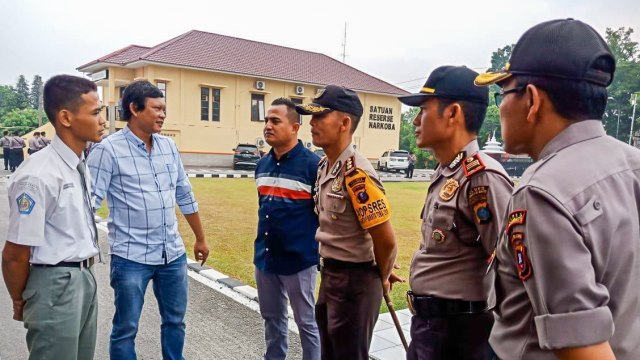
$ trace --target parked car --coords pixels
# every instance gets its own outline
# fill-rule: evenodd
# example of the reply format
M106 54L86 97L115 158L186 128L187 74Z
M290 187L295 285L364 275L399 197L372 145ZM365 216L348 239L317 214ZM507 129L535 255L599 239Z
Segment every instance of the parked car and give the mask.
M389 150L384 152L378 160L377 167L379 170L392 171L399 171L406 172L409 165L409 152L405 150Z
M234 170L238 169L242 167L255 168L257 164L261 157L260 152L257 146L252 144L240 144L234 149L233 162L233 168Z
M321 158L326 155L325 154L325 153L323 149L321 148L319 148L315 150L314 149L314 153L320 157Z

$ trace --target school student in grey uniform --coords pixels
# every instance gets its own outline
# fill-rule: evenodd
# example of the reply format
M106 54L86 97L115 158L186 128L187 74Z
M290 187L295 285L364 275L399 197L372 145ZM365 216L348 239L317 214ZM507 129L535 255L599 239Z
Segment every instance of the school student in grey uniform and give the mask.
M3 149L4 169L5 170L9 170L10 157L11 153L10 150L10 146L11 142L9 136L9 131L4 130L3 136L4 135L0 140L0 145L1 145Z
M481 75L475 80L478 85L497 84L503 88L495 97L499 105L505 150L510 153L530 155L536 162L525 171L509 204L505 230L498 243L497 259L491 266L496 275L494 296L496 321L489 341L500 359L640 359L640 204L640 151L607 135L601 123L607 100L607 87L614 77L615 60L603 38L590 26L576 19L548 21L530 28L516 44L507 67L503 71Z
M101 106L94 83L79 77L60 75L53 77L45 83L43 94L45 111L57 134L51 145L37 156L31 157L13 175L8 186L9 208L9 222L7 240L2 255L2 269L5 283L13 303L13 319L24 322L27 332L26 339L31 359L83 360L94 358L97 328L97 289L93 265L99 258L98 236L89 195L91 183L82 152L86 141L99 141L105 124L100 114Z
M488 284L484 283L487 261L491 256L513 186L503 167L495 160L478 150L477 133L482 125L489 100L487 89L474 86L476 72L463 66L442 66L432 71L420 93L399 97L400 101L409 106L420 106L420 111L414 120L417 146L432 150L439 162L432 179L421 215L422 241L411 262L408 300L414 313L411 325L411 344L407 356L409 360L444 359L488 359L492 356L488 341L494 318L487 306Z

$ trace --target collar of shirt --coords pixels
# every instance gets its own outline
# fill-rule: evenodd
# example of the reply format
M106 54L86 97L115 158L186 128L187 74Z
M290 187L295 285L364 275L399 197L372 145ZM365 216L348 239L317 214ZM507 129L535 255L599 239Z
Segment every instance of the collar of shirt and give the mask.
M587 140L607 135L600 120L584 120L572 124L553 138L550 142L546 144L539 156L540 160L571 145Z
M74 170L76 169L80 161L83 159L84 155L81 152L81 156L79 157L57 136L55 136L52 141L51 146L62 159L65 163L69 167Z
M320 179L319 183L321 185L332 179L334 179L337 175L342 173L342 169L344 166L346 160L352 156L355 152L353 148L352 144L349 144L338 157L334 163L329 167L327 162L323 169L320 173ZM339 163L339 171L333 171L334 167Z
M138 148L142 150L146 153L147 152L146 148L146 144L136 135L131 131L127 124L122 130L123 134L127 140L131 142ZM151 145L152 143L152 149L156 139L154 137L155 134L152 134L152 140Z
M458 153L464 150L466 158L478 152L479 151L479 147L477 139L473 139L461 149ZM448 177L459 171L462 167L461 165L456 167L453 170L449 168L449 163L445 164L447 165L442 165L439 167L443 176ZM461 159L460 162L464 161L464 159Z

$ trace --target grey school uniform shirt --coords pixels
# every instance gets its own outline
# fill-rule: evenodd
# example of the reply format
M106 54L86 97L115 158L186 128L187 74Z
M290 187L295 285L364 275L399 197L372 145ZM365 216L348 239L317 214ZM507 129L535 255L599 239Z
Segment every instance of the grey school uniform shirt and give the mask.
M410 268L410 289L418 295L431 295L443 298L473 301L483 301L487 299L489 283L485 279L488 260L494 249L513 186L503 167L494 159L479 151L477 140L473 140L462 149L451 163L438 166L432 178L421 217L422 221L421 226L422 240L419 248L414 254Z
M640 359L640 173L640 151L606 135L600 121L588 120L573 124L555 137L545 146L538 161L526 170L509 204L506 229L499 241L494 269L497 273L494 290L489 299L497 301L496 320L490 339L491 345L501 359L555 359L552 349L588 346L608 341L619 360Z

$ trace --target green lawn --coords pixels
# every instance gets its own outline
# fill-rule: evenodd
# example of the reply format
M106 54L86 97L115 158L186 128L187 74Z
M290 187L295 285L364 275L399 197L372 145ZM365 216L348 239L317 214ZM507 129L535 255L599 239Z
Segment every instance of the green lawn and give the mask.
M192 179L191 183L200 207L199 211L205 232L211 251L207 264L219 271L250 285L255 287L253 259L253 245L257 224L257 195L254 179ZM427 184L423 182L396 182L384 184L393 210L392 220L398 243L397 263L402 268L395 271L408 281L408 270L413 252L419 247L420 237L420 213L426 194ZM184 217L178 215L180 231L187 247L188 255L193 259L192 248L195 239ZM406 308L405 294L408 288L408 283L396 285L391 293L396 309ZM104 207L98 210L98 214L104 218L109 212ZM387 311L383 303L382 312Z

